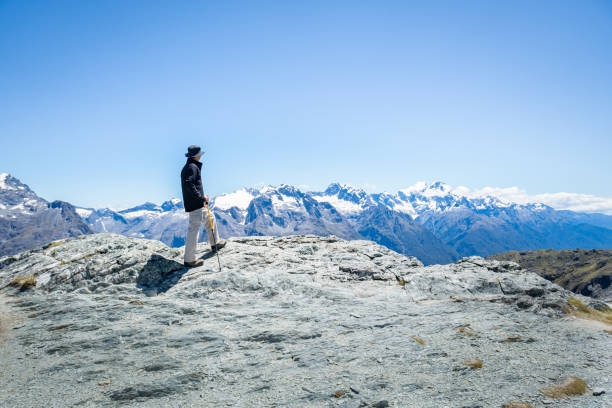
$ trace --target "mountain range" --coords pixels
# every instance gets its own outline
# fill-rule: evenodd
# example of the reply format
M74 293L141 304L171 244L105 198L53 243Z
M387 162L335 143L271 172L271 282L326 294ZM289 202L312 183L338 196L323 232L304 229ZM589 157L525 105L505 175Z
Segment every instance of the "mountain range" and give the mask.
M519 204L491 196L470 197L440 181L432 183L419 183L395 193L372 193L345 184L333 183L321 192L303 191L292 185L267 186L262 188L246 188L213 198L211 207L218 220L220 235L226 237L234 236L315 234L320 236L335 235L344 239L367 239L383 245L400 253L416 257L426 264L449 263L466 256L477 255L485 257L497 253L514 250L593 248L612 248L612 216L555 209L542 203ZM94 232L111 232L134 237L157 239L173 247L184 246L187 218L181 200L174 198L159 205L148 202L138 206L121 210L105 208L74 208L66 203L62 204L65 212L81 216L83 223L72 215L72 219L81 229L57 227L63 235ZM13 209L27 206L28 200L36 200L35 195L28 187L19 182L29 194L19 197L14 189L5 190L0 184L0 208L9 209L19 218L28 219L39 212L20 212ZM23 246L6 249L5 254L28 248ZM5 174L3 180L19 181ZM206 239L206 234L201 234L201 239Z

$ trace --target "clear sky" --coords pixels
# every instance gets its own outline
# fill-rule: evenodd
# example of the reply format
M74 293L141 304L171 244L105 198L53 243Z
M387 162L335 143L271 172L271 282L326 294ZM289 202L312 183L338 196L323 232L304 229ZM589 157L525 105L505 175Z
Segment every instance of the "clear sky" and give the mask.
M422 180L439 181L472 188L517 186L531 194L566 192L612 197L612 3L608 1L250 1L70 1L0 0L0 169L19 178L47 200L60 199L82 206L124 207L148 201L159 202L180 194L179 174L188 144L200 144L207 152L204 158L204 189L212 196L247 186L287 183L320 190L334 180L372 190L393 192Z

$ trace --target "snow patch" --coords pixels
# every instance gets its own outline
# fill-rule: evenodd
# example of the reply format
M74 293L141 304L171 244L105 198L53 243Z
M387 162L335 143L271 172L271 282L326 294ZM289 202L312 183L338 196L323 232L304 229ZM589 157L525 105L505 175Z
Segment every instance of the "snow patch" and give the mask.
M313 196L313 198L319 202L326 202L333 206L339 213L344 214L355 214L360 212L364 209L360 205L349 201L340 199L336 196L331 196L328 195L324 196Z
M80 217L82 218L86 218L90 216L93 211L93 210L86 209L82 208L75 208L75 210Z
M409 215L414 219L418 218L418 213L410 202L400 201L400 202L394 205L391 209L395 211L404 213Z
M132 219L144 217L154 217L159 215L160 213L159 211L143 210L137 210L139 211L134 211L121 214L125 219Z
M280 194L276 194L271 197L272 204L275 209L295 211L300 209L300 205L296 199L296 198Z
M23 214L29 214L32 212L32 208L30 207L26 207L25 202L10 207L10 211L13 212L19 212Z
M254 196L245 189L241 189L234 192L235 193L224 194L215 198L214 203L215 208L223 210L227 210L233 207L236 207L242 210L246 210L254 197Z
M0 175L0 189L11 190L15 190L15 188L10 186L7 184L6 183L6 179L8 178L9 174L7 173L3 173L1 174Z
M260 194L264 194L266 193L274 190L274 187L269 185L264 187L259 191Z

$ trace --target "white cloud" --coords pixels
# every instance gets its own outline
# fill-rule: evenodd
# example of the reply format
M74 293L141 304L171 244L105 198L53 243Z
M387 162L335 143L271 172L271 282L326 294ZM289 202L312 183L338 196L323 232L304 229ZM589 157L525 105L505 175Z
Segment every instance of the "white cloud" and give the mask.
M559 210L570 210L580 212L597 212L612 215L612 197L601 197L592 195L584 194L562 192L537 194L529 195L527 191L516 186L503 188L495 187L486 187L473 191L468 188L463 186L459 186L452 191L470 197L480 197L488 195L496 197L503 200L520 204L535 203L542 203Z

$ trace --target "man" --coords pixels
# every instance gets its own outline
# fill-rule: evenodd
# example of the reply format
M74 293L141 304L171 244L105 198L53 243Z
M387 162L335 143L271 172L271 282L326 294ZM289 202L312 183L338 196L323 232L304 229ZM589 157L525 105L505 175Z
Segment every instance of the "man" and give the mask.
M187 237L185 246L184 261L184 265L190 267L203 265L203 260L195 260L197 242L202 220L204 219L211 251L215 252L222 248L226 245L226 241L219 238L218 231L214 214L210 211L210 219L208 209L204 210L204 205L208 206L209 201L209 197L203 193L201 174L202 163L199 161L203 153L199 146L190 145L186 154L187 161L181 172L181 181L184 209L189 215L189 220ZM213 225L209 222L211 217Z

